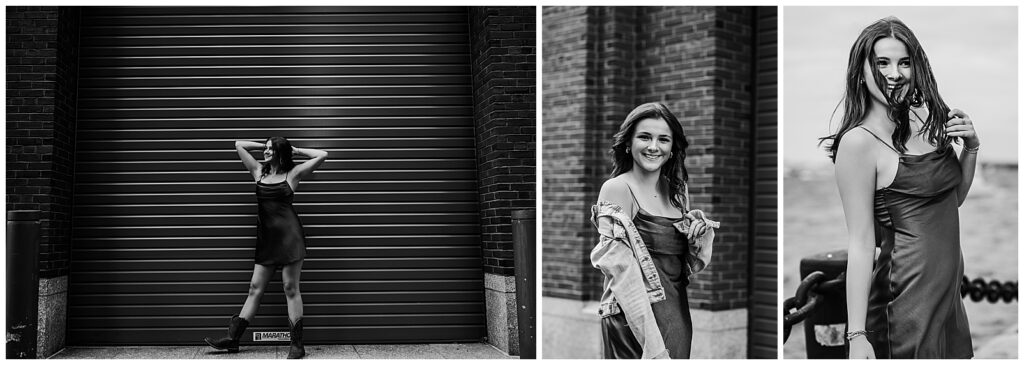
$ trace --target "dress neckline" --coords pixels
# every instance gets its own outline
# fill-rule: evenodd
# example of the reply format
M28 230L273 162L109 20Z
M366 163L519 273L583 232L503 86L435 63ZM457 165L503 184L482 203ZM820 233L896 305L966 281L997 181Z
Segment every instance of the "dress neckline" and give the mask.
M266 183L261 180L256 182L258 183L256 184L269 185L275 185L288 182L286 181L288 180L283 180L279 182L273 183Z
M647 217L664 220L666 221L675 222L681 221L685 219L683 216L674 218L655 215L648 212L638 205L638 210L637 214L639 215L641 214Z

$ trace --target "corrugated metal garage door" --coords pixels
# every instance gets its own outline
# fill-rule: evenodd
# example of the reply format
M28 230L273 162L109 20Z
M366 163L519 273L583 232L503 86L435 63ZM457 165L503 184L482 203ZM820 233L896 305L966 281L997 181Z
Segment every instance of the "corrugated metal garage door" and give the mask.
M756 49L755 72L755 137L754 160L753 239L751 259L751 270L750 357L777 359L778 319L777 261L778 255L777 243L778 223L777 215L778 197L778 164L777 73L777 7L757 7L755 13L755 45Z
M204 336L222 333L228 318L242 307L252 270L255 240L255 186L234 152L235 139L262 140L275 134L287 137L299 146L327 149L331 156L311 180L303 182L294 200L307 234L308 255L302 275L306 338L310 343L368 343L478 340L486 335L484 308L466 8L278 8L240 7L236 8L86 8L83 15L82 48L68 344L198 344ZM272 281L251 331L288 330L279 272Z

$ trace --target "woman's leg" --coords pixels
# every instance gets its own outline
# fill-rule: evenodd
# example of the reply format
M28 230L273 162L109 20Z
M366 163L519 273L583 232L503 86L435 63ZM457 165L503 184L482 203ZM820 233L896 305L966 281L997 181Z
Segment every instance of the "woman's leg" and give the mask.
M250 322L255 315L263 295L270 279L275 271L275 267L256 264L254 270L249 289L248 296L238 316Z
M304 261L300 260L284 267L282 271L283 277L283 286L287 304L289 320L294 323L303 318L303 303L300 290L300 277L302 265Z
M284 267L283 272L283 281L288 310L290 327L290 347L287 359L298 359L305 356L305 352L303 342L303 326L302 322L303 312L303 303L299 286L301 269L303 261L300 260Z

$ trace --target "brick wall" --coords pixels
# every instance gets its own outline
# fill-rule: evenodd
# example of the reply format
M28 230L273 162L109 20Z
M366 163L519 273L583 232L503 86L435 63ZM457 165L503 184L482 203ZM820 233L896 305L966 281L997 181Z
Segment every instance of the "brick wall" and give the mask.
M72 7L21 7L7 7L7 106L6 115L7 193L6 206L8 210L41 210L40 278L50 278L68 275L74 145L77 90L79 9Z
M522 209L535 209L536 193L536 135L535 106L536 92L535 37L536 18L534 7L472 7L470 11L472 70L474 94L474 113L481 210L484 272L511 277L514 273L511 211Z
M589 203L596 197L593 184L588 179L588 169L594 165L586 155L595 153L588 143L588 128L595 103L592 84L596 70L592 65L593 35L596 22L590 21L596 9L583 7L543 7L543 91L542 124L544 140L542 173L544 199L542 204L542 273L543 295L584 300L588 298L584 289L592 291L591 278L595 276L587 255L590 239L594 234L587 223Z
M746 307L749 234L751 79L751 8L725 7L545 7L544 12L544 212L544 244L543 287L545 295L582 300L598 300L600 273L591 267L588 254L596 239L589 220L589 206L594 203L601 183L608 178L611 164L608 153L611 137L631 109L642 102L662 101L679 117L690 143L686 165L689 170L693 208L703 209L725 225L717 234L713 265L693 278L689 291L691 307L716 310Z

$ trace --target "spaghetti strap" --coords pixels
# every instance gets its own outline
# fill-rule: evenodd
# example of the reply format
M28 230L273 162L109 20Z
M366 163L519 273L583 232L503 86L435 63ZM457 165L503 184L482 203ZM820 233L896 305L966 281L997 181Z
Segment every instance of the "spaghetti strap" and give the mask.
M877 135L868 129L862 126L857 127L860 128L864 130L874 137L877 140L890 149L898 154L902 155L902 153L897 150Z
M626 184L627 188L629 191L633 200L635 205L637 206L638 210L642 208L639 203L635 196L634 192L632 191L631 187L627 182Z

